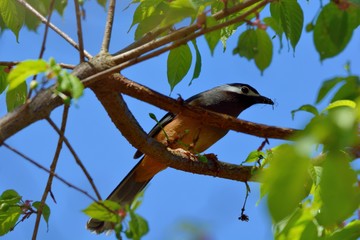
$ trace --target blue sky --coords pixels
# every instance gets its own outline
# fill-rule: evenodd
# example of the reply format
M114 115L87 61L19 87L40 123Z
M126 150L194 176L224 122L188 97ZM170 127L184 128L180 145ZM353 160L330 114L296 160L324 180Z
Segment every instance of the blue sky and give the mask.
M172 96L187 98L201 91L226 83L240 82L250 84L262 94L276 101L275 107L259 105L254 106L241 114L241 119L277 126L301 128L306 124L310 116L306 113L298 113L293 121L290 112L303 104L314 103L317 92L323 80L346 74L343 66L350 59L353 73L359 74L359 59L354 57L359 53L359 34L354 35L350 45L338 57L320 62L312 41L312 34L304 32L295 52L288 50L286 42L280 53L278 40L274 39L274 51L272 65L261 75L254 63L232 55L232 50L237 42L237 36L228 40L228 49L224 54L219 44L212 58L203 38L197 40L202 54L202 71L200 77L188 86L192 73L174 89ZM193 223L212 240L233 239L272 239L271 222L266 209L266 201L262 200L258 206L259 194L258 184L250 184L252 190L246 208L246 213L250 218L249 222L238 221L245 193L245 187L243 183L167 169L156 176L147 189L144 201L138 212L149 221L150 233L143 239L190 239L179 226L184 222ZM118 183L136 163L132 158L135 150L115 128L102 107L90 90L86 90L84 95L70 111L66 135L90 173L103 197L107 196ZM92 202L84 195L55 180L52 189L58 204L48 199L51 212L48 232L43 221L40 226L38 239L113 239L114 236L97 236L85 230L86 216L80 211ZM47 178L47 174L4 148L0 148L0 193L6 189L16 189L25 199L40 200ZM45 166L50 165L56 147L57 135L44 120L34 124L7 140L8 144L18 149ZM42 40L43 27L39 27L38 34L22 30L17 44L13 34L7 30L0 38L0 61L37 58L40 48L38 42ZM122 73L129 78L164 94L169 94L170 90L166 77L166 54L126 69ZM241 163L249 152L257 148L263 139L239 133L231 132L205 152L217 154L220 160L235 163ZM85 6L87 17L83 27L85 47L93 56L99 51L105 18L105 11L93 1L87 1ZM132 21L133 7L123 11L129 1L119 1L112 38L111 51L116 51L132 42L133 31L126 33ZM91 188L84 176L65 147L60 158L57 174L92 194ZM53 57L59 62L77 64L78 56L75 50L50 30L45 59ZM129 106L144 129L150 130L155 122L147 116L150 112L154 113L160 118L165 112L155 107L138 101L129 97L125 97ZM63 17L54 15L53 22L76 40L76 32L72 2ZM30 239L36 216L32 216L2 239ZM319 7L319 1L300 1L305 12L305 24L311 21ZM53 111L51 118L60 125L62 107ZM6 114L4 95L0 97L0 117ZM270 139L270 148L282 142ZM265 11L260 17L266 17Z

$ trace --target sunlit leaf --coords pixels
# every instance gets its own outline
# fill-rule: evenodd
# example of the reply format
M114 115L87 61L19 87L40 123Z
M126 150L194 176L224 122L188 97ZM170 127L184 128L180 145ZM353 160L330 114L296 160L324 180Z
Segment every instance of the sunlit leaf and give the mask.
M4 235L10 231L12 230L19 218L22 212L20 207L16 204L20 203L21 197L15 190L10 189L3 192L0 197L0 236Z
M20 85L20 84L24 83L27 78L34 75L44 72L47 70L47 65L46 61L40 59L38 60L27 60L20 63L14 68L11 70L8 76L9 87L8 91L14 89Z
M121 206L116 202L108 200L104 200L103 202L102 200L102 205L98 203L95 202L88 206L86 209L82 210L84 213L93 218L103 221L114 222L114 223L119 222L120 218L118 214L116 214L113 212L109 211L109 209L116 212L117 211L121 209Z
M354 239L359 239L360 237L360 220L354 220L346 225L346 226L334 232L330 237L326 238L326 240L344 240L348 239L350 240Z
M243 162L245 163L254 162L262 159L264 155L264 153L260 151L255 150L255 151L250 152L247 157L245 161Z
M333 102L326 107L325 109L328 110L339 107L347 107L354 108L356 107L356 103L354 101L348 100L340 100Z

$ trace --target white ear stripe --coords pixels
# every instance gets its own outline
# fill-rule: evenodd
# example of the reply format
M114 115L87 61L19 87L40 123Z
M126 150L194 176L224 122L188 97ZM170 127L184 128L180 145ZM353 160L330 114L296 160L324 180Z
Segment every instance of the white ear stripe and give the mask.
M250 89L248 87L249 92L247 93L243 93L241 89L241 88L229 85L225 85L224 88L225 91L232 92L239 94L241 94L251 96L259 96L259 94L255 93ZM245 85L244 87L246 87Z

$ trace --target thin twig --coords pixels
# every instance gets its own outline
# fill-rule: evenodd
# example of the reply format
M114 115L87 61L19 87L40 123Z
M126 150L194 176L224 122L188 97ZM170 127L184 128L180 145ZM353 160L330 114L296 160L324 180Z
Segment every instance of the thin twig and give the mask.
M93 189L99 201L101 200L101 197L94 183L92 178L84 165L78 156L70 143L66 137L64 135L64 142L73 156L76 162L80 167L84 173ZM52 120L48 117L46 119L48 122L59 135L63 134L61 132L61 131Z
M87 78L82 81L85 86L88 86L99 79L103 78L105 76L122 70L128 67L147 60L164 53L179 46L188 42L200 36L205 34L233 24L240 21L244 20L248 16L267 4L269 1L263 1L252 9L233 19L216 25L208 28L204 28L201 30L174 42L170 45L165 46L148 54L135 58L129 60L106 70L93 75ZM112 59L115 61L119 60L117 55Z
M78 50L79 50L79 46L78 45L72 38L62 31L60 29L50 22L49 23L49 27L52 29L71 45ZM37 17L41 22L45 24L47 21L47 19L40 13L35 9L28 3L24 0L15 0L22 5ZM90 59L92 58L92 55L90 54L85 50L84 49L84 53L87 58Z
M78 0L74 0L75 9L76 17L77 27L77 31L79 46L80 59L80 63L85 61L84 50L83 35L82 31L81 18L81 13Z
M140 46L124 53L114 56L112 60L116 63L121 63L130 59L133 59L162 46L166 45L174 41L181 40L191 34L194 34L197 30L203 27L195 23L191 25L178 30L171 33L163 37ZM221 11L212 15L218 20L224 18L234 13L249 7L261 1L262 0L250 0L245 2L244 2L233 7L225 10L221 10ZM261 3L263 6L272 1L270 0L263 0ZM253 13L253 9L246 11L252 13ZM232 23L226 26L233 24ZM123 51L118 51L121 52Z
M3 142L2 145L11 151L15 153L24 159L48 173L52 175L60 181L62 182L69 187L72 188L85 195L93 201L97 201L95 197L92 196L84 190L72 184L52 171L50 170L38 163L34 160L22 153L16 149L8 145L7 143Z
M46 48L46 42L48 33L49 25L53 11L54 7L55 0L52 0L49 7L49 13L45 26L44 34L42 42L38 59L42 59L44 53ZM33 90L31 87L27 96L28 101L31 97L31 95ZM37 78L37 74L33 76L33 80L36 80Z
M62 147L63 143L64 135L65 132L68 115L69 107L68 105L64 105L63 116L62 114L61 130L60 128L61 133L59 137L56 149L53 160L51 164L50 169L51 172L55 172L58 161ZM32 238L34 240L36 239L37 235L43 208L45 204L48 194L51 190L51 188L54 176L50 173L48 177L47 183L44 191L42 197L39 207L37 210L35 225Z
M48 33L49 25L53 11L54 7L55 0L51 0L50 6L49 9L49 14L45 24L45 27L43 39L41 47L39 57L37 58L41 59L42 58L46 48L45 49L47 37Z
M0 61L0 66L3 66L12 67L22 62L20 61ZM57 64L61 66L61 67L65 69L69 69L71 70L75 68L75 65L64 63L59 63Z
M112 30L114 18L115 8L116 0L110 0L108 10L106 23L104 35L100 53L106 53L108 52L110 43Z

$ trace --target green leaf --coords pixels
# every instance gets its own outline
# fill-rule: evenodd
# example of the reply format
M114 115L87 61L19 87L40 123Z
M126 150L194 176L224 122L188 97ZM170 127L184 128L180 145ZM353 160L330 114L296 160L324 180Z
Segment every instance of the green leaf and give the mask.
M34 75L45 72L47 69L47 65L46 61L40 59L38 60L27 60L20 63L13 69L10 72L8 76L9 87L8 91L12 90L19 86L20 84L24 83L27 78L33 75Z
M6 234L13 229L20 216L22 212L20 207L17 205L9 205L8 208L1 208L4 210L0 210L0 236L2 236Z
M195 50L196 56L195 65L194 69L193 76L189 84L190 85L191 85L193 80L197 79L199 76L201 71L202 63L201 55L196 42L196 40L195 38L192 42L193 45Z
M355 101L359 96L360 83L359 78L358 76L350 76L345 78L344 77L345 84L339 88L339 89L335 94L331 101L332 102L344 99L353 100Z
M86 208L87 209L82 210L84 213L93 218L103 221L113 222L116 223L120 221L120 216L108 210L109 209L116 212L117 211L121 209L121 206L116 202L108 200L104 200L103 202L102 200L102 205L96 202L93 203Z
M309 170L310 175L315 186L318 186L320 182L321 178L322 171L322 167L318 166L314 166L310 165Z
M326 95L340 82L344 80L344 78L340 77L336 77L331 79L330 79L323 82L321 87L318 93L317 100L316 98L316 103L317 103L321 102Z
M1 0L0 3L0 13L3 21L8 28L15 34L17 42L19 36L19 32L24 22L24 9L17 1L11 0Z
M29 4L40 13L44 16L47 16L48 14L49 9L50 5L50 1L38 0L27 0L28 5ZM25 25L29 30L36 31L37 27L39 26L41 22L30 10L26 9L25 10L25 17L24 21Z
M165 17L165 12L167 12L169 8L167 4L163 2L159 3L156 7L152 6L148 6L148 4L144 2L144 3L140 4L138 8L136 9L139 9L139 13L135 12L133 21L132 26L136 24L137 23L139 23L136 29L135 34L135 40L139 39L146 34L159 27L163 27L161 23ZM144 8L143 5L147 5Z
M213 31L205 34L205 38L210 49L212 56L214 53L215 48L219 42L221 37L221 33L220 30L216 30L218 31ZM218 23L214 17L209 16L209 17L206 18L206 27L211 27L217 25Z
M169 2L169 8L167 12L166 11L166 16L162 23L165 25L172 25L185 19L186 18L190 17L194 20L197 16L198 11L200 7L195 5L195 1L189 0L174 0Z
M320 55L321 60L332 57L340 53L346 47L352 36L354 29L357 25L357 21L354 17L350 16L350 10L340 10L337 5L330 1L322 10L316 22L314 30L314 42L316 49Z
M298 151L293 146L287 145L282 145L275 150L274 149L273 157L270 162L270 165L266 172L262 173L262 181L264 185L267 185L268 191L268 197L267 199L269 211L275 223L279 222L289 216L298 208L299 204L307 195L307 189L304 188L308 180L308 176L309 158Z
M6 96L6 101L8 113L14 110L16 108L22 105L26 102L27 94L27 86L26 82L22 82L16 87L12 89L7 91Z
M243 163L249 162L248 163L257 161L263 158L264 154L263 152L256 150L251 152L250 152L246 159Z
M360 237L360 220L354 220L346 225L346 226L336 231L325 240L346 240L359 239Z
M48 223L50 215L50 210L49 206L45 203L43 206L42 211L42 215L44 219L47 224L47 229L48 227ZM33 202L32 205L34 208L38 210L40 206L41 202L35 201L37 202Z
M341 223L352 215L357 210L360 203L360 194L359 189L357 186L357 177L349 162L349 157L345 154L339 151L333 151L328 153L327 158L323 165L323 170L320 185L321 190L320 195L322 199L322 205L320 209L320 213L317 215L317 219L322 226L330 226Z
M305 104L298 108L299 109L293 110L291 111L292 119L294 119L295 115L296 112L303 111L311 113L316 116L319 114L319 113L316 107L312 105L308 104Z
M125 232L127 237L136 240L140 240L142 236L146 235L148 233L149 229L147 221L142 217L134 212L134 211L131 210L129 211L130 215L129 227Z
M168 81L170 85L172 91L175 86L185 77L189 70L191 66L192 59L192 55L189 47L186 43L186 45L182 45L174 49L170 50L167 61L167 73Z
M272 60L272 55L273 47L272 42L269 36L266 31L261 29L257 29L256 32L258 44L257 46L258 50L258 52L254 57L256 65L261 72L263 73L263 72L270 64Z
M354 109L356 107L356 103L354 101L348 100L340 100L333 102L330 104L324 109L329 110L330 110L334 108L343 107L349 107Z
M263 20L266 25L271 27L274 31L278 37L280 42L280 49L281 49L283 45L282 42L282 37L284 32L282 28L281 23L276 20L275 18L271 17L266 17L268 18L264 18Z
M19 204L21 200L21 196L14 190L10 189L3 192L0 197L0 236L4 235L10 231L12 230L19 218L22 212L21 209L18 204Z
M103 7L105 8L106 6L107 0L97 0L98 4L99 4Z
M277 20L281 25L287 39L290 40L291 45L294 50L301 36L303 26L304 18L302 9L299 4L296 0L278 0L280 1L275 1L270 4L270 8L271 16Z
M249 60L254 59L255 55L258 53L257 42L258 41L256 31L253 29L248 29L239 36L237 47L233 50L233 54L238 54L243 57L247 58Z
M71 85L71 94L72 98L77 99L83 95L83 91L84 87L82 83L77 77L73 75L68 73L67 75L69 79L69 81Z
M16 204L20 202L21 198L21 197L15 190L9 189L10 190L6 190L1 194L0 199L0 203L4 203L5 202L9 204Z
M8 67L4 66L0 66L0 94L4 92L3 91L7 88L8 84L7 79L8 73L4 71L6 70L4 69L8 69Z
M271 40L265 30L259 29L253 30L255 29L248 29L240 35L237 46L233 51L233 54L238 54L243 57L247 58L249 60L254 59L256 65L261 72L267 68L270 64L272 59L272 50L273 48Z
M129 30L135 25L141 22L148 17L150 17L155 11L158 7L158 3L159 4L163 1L161 0L148 0L146 1L142 1L138 6L135 11L133 16L133 20ZM158 13L161 14L161 12Z
M68 1L69 0L55 0L55 5L54 7L57 12L62 16L63 16L65 8L66 8ZM45 2L49 0L44 0Z

